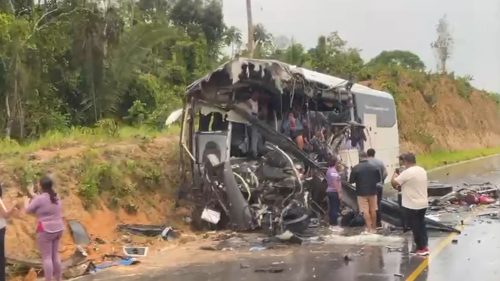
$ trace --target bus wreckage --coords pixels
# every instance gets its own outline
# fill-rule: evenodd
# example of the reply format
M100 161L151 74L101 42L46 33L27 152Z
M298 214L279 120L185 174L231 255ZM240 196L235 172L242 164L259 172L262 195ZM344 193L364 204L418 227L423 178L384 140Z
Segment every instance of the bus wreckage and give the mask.
M308 227L312 218L321 219L327 210L325 173L327 156L336 154L343 166L342 172L344 193L343 203L356 212L357 206L354 187L347 183L347 177L351 168L358 163L358 151L371 147L377 150L378 157L386 163L388 170L394 170L398 164L399 145L395 103L390 94L376 90L338 78L272 60L260 60L239 58L225 64L188 86L185 96L180 137L182 175L186 175L181 193L190 195L196 206L193 221L198 227L229 228L240 231L259 229L270 234L278 234L288 230L294 233L300 233ZM402 226L399 206L395 201L383 199L382 216L385 221L397 226ZM429 219L427 226L447 231L455 230Z

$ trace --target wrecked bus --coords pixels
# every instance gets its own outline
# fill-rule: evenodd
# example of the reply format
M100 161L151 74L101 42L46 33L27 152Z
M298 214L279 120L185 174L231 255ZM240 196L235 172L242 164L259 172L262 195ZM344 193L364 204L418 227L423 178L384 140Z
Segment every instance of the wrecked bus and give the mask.
M389 170L396 168L399 144L395 104L391 95L348 81L273 60L262 60L239 58L225 64L188 86L185 95L180 138L181 155L180 160L181 174L185 176L182 194L188 194L195 205L194 224L199 227L230 228L237 230L247 230L260 229L273 235L288 230L297 233L304 231L310 224L312 219L320 220L326 212L327 204L325 198L326 183L324 179L326 155L337 154L345 168L343 172L345 180L351 168L358 162L358 150L374 148ZM346 195L343 200L352 210L357 210L354 189L344 181ZM397 204L384 202L390 213L383 217L390 219L393 224L397 223Z

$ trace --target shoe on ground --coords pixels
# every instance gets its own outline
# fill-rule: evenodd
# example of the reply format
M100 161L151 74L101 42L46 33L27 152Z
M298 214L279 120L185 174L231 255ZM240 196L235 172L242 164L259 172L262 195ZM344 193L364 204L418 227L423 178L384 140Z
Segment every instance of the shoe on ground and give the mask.
M429 256L430 254L430 252L428 248L426 246L426 248L416 251L416 255L421 256Z

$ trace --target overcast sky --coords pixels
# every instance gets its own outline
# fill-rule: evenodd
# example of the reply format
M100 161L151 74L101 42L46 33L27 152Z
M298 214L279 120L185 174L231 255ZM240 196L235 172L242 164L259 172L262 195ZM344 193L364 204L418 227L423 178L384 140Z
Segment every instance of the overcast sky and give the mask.
M348 41L350 46L361 49L363 58L367 60L375 56L384 50L409 50L419 55L429 68L436 69L436 59L429 45L436 37L436 25L440 17L447 15L455 41L453 53L448 69L461 75L468 74L474 76L474 86L500 93L500 0L494 0L347 0L252 0L253 5L254 23L262 23L268 31L277 36L282 35L293 38L309 48L315 46L319 35L326 35L333 31L338 31L342 38ZM235 25L246 35L246 0L223 0L226 25Z

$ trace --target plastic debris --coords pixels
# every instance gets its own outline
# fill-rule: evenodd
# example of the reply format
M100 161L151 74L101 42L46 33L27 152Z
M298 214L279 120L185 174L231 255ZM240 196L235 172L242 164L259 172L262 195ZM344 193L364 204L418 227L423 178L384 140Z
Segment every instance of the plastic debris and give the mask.
M261 246L255 246L253 247L252 247L248 250L252 252L267 250L266 249L268 248Z
M103 244L107 244L105 243L107 242L102 239L98 237L97 236L94 240L95 242L102 245Z
M212 246L201 246L200 248L201 250L212 251L218 251L221 249L216 248L218 247Z
M141 262L132 257L125 257L114 255L108 255L106 256L105 257L105 261L102 262L98 264L93 264L89 266L89 273L95 273L111 267L120 266L126 266L135 265Z
M255 269L255 272L264 273L280 273L284 271L284 269L279 267L265 267L263 268L259 268Z
M129 257L143 257L147 256L149 247L128 247L124 246L123 249L124 254Z
M386 246L386 248L389 253L392 252L403 252L403 249L400 247L392 247Z
M68 224L72 234L74 240L76 245L87 246L91 243L91 240L85 228L79 221L75 220L68 220Z
M221 213L207 208L205 208L202 213L201 218L203 220L213 224L218 224L218 221L219 223L221 217Z
M172 240L177 238L178 236L174 229L170 226L156 225L151 225L129 224L119 225L118 228L121 232L131 233L130 234L150 237L154 237L159 236L166 240Z

